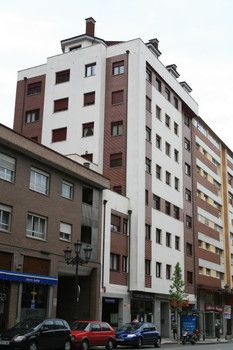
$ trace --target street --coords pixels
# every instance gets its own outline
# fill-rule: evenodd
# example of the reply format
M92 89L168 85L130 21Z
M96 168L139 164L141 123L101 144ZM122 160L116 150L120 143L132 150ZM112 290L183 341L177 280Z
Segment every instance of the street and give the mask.
M189 344L185 345L179 344L162 344L161 349L166 349L185 350L191 350L189 349L198 350L202 350L200 349L207 350L232 350L233 346L233 343L231 342L227 342L229 343L210 344L197 344L193 345ZM144 350L154 350L155 348L144 346L146 347L143 347ZM124 347L126 348L121 348L118 349L131 349L129 348Z

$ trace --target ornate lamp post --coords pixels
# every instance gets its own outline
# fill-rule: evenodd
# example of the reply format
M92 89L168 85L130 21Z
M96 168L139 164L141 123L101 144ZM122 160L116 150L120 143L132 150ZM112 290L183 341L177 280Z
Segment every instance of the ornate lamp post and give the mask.
M80 292L80 288L78 284L78 269L79 265L83 265L88 263L91 257L92 248L89 246L79 241L77 241L74 245L74 251L75 255L76 256L72 257L72 249L68 248L64 250L64 254L65 262L69 265L75 265L76 268L75 273L75 297L77 302L79 302Z

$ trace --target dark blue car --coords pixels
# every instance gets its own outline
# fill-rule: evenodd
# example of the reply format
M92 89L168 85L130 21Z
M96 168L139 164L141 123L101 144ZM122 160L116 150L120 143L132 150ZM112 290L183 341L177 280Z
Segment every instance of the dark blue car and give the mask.
M116 344L118 345L122 345L133 346L139 348L140 348L144 345L153 345L156 347L160 347L161 345L161 338L160 334L156 329L154 324L150 323L139 322L135 323L128 323L117 329L116 334Z

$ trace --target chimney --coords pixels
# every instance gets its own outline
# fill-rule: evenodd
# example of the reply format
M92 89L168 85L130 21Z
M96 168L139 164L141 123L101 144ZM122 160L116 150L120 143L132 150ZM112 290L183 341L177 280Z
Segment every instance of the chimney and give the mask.
M173 74L173 77L177 79L180 75L177 71L177 66L174 64L170 64L172 65L167 65L166 67L168 71L169 71L172 76Z
M193 90L192 89L185 81L181 81L183 82L180 82L180 84L184 90L188 93L189 93Z
M158 48L159 40L156 38L150 40L148 40L150 41L146 44L149 49L154 53L157 58L161 55L161 53Z
M95 35L95 23L96 21L91 17L85 19L86 21L86 35L94 37Z

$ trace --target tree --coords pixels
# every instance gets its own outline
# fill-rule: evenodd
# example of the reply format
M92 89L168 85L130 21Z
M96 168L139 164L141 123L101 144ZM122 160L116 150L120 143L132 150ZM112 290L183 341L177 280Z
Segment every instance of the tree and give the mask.
M185 292L184 287L185 286L182 275L182 270L180 265L178 261L175 267L175 268L172 279L172 283L170 286L169 295L170 293L170 306L172 310L174 310L175 315L175 319L177 323L178 327L178 338L179 340L180 320L180 314L185 303L184 296Z

